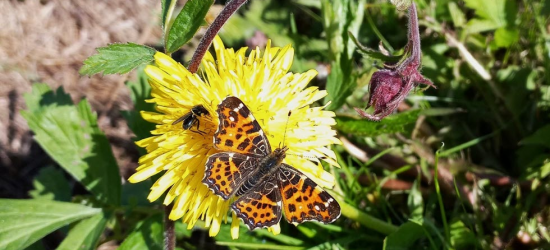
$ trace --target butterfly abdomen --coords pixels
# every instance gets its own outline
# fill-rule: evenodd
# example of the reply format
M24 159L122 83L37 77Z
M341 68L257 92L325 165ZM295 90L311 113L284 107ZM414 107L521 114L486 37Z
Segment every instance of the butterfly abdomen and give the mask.
M278 170L285 156L286 147L285 149L277 149L273 152L259 161L256 171L247 179L239 189L236 194L238 196L242 195L253 188L259 183L264 183L265 179L270 177L274 175Z

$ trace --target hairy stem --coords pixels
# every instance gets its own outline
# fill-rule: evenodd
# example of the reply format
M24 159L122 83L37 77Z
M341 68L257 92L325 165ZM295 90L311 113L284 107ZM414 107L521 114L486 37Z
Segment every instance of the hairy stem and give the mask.
M191 73L195 73L197 71L201 61L212 42L215 37L223 26L227 21L247 0L233 0L226 4L224 8L209 27L205 34L202 38L197 48L194 53L190 63L188 69Z
M403 70L406 66L410 65L421 66L421 44L419 32L417 10L413 1L408 10L409 19L408 22L408 42L405 49L405 55L407 58L402 62L398 68L399 71Z
M418 20L416 7L414 1L409 8L408 15L409 13L408 30L408 35L409 43L412 43L410 47L409 47L411 55L410 57L412 60L420 65L421 57L421 44L419 32Z
M167 250L174 250L175 248L175 222L170 219L169 216L171 211L173 207L172 203L166 206L165 205L164 222L164 249Z

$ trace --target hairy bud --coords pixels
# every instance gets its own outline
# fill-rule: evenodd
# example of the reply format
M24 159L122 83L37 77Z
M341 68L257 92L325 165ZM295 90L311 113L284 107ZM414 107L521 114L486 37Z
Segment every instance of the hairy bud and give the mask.
M394 112L400 104L410 92L414 88L420 84L424 84L435 88L432 82L423 76L419 71L421 64L421 59L420 40L418 28L418 22L415 4L412 3L409 8L409 19L408 42L405 51L404 59L392 66L385 65L384 69L381 69L372 75L369 85L369 100L366 109L374 106L374 114L369 114L360 109L355 108L359 115L370 120L378 121Z

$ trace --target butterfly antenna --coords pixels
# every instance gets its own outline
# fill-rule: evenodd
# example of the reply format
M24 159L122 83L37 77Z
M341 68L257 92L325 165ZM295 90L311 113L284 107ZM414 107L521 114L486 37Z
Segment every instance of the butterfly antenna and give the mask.
M295 156L301 158L303 158L313 160L320 159L320 158L312 156L301 155L293 154L287 154L287 156Z
M286 134L288 126L289 120L292 112L291 109L288 113L287 120L285 127L283 141L282 140L283 146L284 147L286 140Z

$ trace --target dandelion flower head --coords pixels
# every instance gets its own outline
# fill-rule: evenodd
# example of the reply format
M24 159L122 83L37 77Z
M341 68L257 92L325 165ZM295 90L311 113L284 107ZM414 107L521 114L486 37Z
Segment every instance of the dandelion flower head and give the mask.
M323 187L332 187L334 183L333 175L325 171L320 163L321 160L333 166L337 166L334 153L329 146L333 144L341 144L331 126L335 124L334 113L311 105L316 101L326 96L326 91L306 86L318 74L314 69L303 73L289 73L295 50L289 45L281 48L272 46L270 40L262 54L258 47L246 56L247 48L242 48L237 51L225 48L218 36L214 41L215 57L208 52L203 59L200 74L192 74L187 69L164 54L159 52L155 53L155 66L149 65L145 70L152 88L150 102L156 104L156 112L142 112L143 119L156 124L156 130L151 131L152 136L137 142L137 145L146 149L147 153L139 159L139 166L136 173L128 180L133 183L142 181L162 172L160 177L152 187L148 198L152 203L166 193L163 203L166 205L174 203L169 218L173 220L182 219L190 230L198 220L204 220L211 236L216 236L222 223L227 222L229 209L232 199L226 201L211 192L209 188L201 182L204 176L206 162L209 156L218 152L213 146L213 136L218 127L217 105L228 96L236 96L244 102L256 118L273 148L283 145L288 147L287 156L283 161L299 170ZM198 117L200 134L196 131L196 127L186 130L179 124L172 124L187 113L196 105L202 105L210 114ZM234 215L230 230L233 238L238 237L239 220ZM280 230L277 225L269 229L275 233Z

